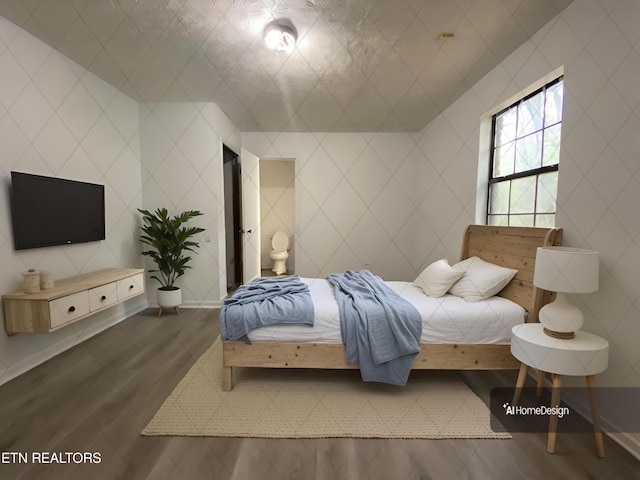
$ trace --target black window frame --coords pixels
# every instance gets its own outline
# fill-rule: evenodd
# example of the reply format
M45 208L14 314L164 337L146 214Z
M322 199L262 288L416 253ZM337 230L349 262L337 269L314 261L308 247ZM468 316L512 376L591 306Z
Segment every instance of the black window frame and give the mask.
M535 220L538 214L536 208L538 196L538 187L536 181L536 190L534 200L534 208L533 212L523 213L511 213L510 211L506 214L490 214L491 198L491 188L494 184L513 180L526 177L537 177L542 174L559 171L559 161L555 164L542 166L532 169L497 177L494 176L494 161L496 149L496 127L497 119L504 113L519 106L531 98L561 82L565 82L563 74L496 113L492 116L490 148L489 165L489 173L487 190L486 207L485 224L490 225L490 216L506 215L508 219L508 225L511 225L510 218L514 216L532 215L534 219L534 226L536 226ZM562 124L563 118L559 121L553 124L545 126L544 118L545 112L543 107L542 131L557 125ZM513 141L532 135L541 130L537 130L521 137L516 136ZM553 212L544 212L545 215L556 215L557 209ZM542 156L544 159L544 141L542 147ZM557 191L556 193L556 203L557 201ZM511 208L511 202L508 207Z

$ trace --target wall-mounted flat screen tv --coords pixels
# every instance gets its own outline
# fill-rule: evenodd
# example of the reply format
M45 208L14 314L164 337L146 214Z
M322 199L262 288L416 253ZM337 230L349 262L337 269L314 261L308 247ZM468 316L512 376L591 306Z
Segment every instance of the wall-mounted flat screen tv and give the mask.
M14 245L16 250L105 240L105 198L103 185L18 172L11 172L11 189Z

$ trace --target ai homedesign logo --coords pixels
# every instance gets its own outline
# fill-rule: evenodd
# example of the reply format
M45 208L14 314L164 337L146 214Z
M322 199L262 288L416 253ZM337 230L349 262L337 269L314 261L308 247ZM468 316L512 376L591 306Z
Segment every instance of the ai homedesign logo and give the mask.
M557 416L558 418L562 418L566 415L570 415L570 409L565 406L557 406L553 407L547 406L527 406L511 405L508 403L504 403L503 407L505 411L505 415L514 416Z

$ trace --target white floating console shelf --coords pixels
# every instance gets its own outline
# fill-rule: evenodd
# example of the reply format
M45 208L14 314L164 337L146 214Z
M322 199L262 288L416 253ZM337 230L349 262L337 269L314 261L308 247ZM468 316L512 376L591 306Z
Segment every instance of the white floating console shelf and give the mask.
M5 322L5 331L10 335L17 333L47 333L57 330L135 296L145 293L145 278L143 269L111 268L56 281L53 288L30 294L18 292L3 295Z

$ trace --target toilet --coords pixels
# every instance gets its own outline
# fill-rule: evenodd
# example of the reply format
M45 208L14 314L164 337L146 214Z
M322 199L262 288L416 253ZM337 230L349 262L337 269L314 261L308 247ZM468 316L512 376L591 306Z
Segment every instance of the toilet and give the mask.
M274 263L272 271L278 275L286 274L287 272L286 261L289 255L288 251L289 245L289 237L286 232L282 230L277 230L273 236L271 241L273 250L270 253L270 257Z

